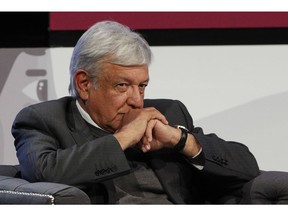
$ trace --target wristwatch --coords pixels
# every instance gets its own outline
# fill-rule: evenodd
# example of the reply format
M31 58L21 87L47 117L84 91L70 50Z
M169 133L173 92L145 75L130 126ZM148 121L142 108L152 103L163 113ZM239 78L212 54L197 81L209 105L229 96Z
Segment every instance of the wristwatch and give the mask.
M174 149L173 147L174 151L178 152L184 149L186 142L189 130L184 126L180 125L176 125L173 127L181 129L182 133L181 132L181 137L179 141L174 147Z

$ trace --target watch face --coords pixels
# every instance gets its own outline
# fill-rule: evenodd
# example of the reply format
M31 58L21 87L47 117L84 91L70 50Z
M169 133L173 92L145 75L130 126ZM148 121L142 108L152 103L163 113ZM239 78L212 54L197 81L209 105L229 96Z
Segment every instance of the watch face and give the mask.
M181 128L187 131L189 131L185 126L179 125L175 125L176 128L180 128L181 130Z

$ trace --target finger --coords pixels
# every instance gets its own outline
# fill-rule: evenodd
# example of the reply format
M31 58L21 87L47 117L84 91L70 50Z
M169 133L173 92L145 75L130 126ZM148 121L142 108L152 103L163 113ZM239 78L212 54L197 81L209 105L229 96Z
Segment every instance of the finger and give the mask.
M151 148L150 144L145 144L144 146L143 144L143 149L141 150L145 153L148 152Z
M141 151L145 153L149 151L151 148L151 146L148 141L146 137L143 137L141 140L141 141L138 146L141 150Z
M154 108L150 107L145 109L152 111L150 112L152 112L151 117L151 119L157 119L161 121L162 123L167 125L168 123L167 119L166 118L161 112Z
M168 123L168 121L164 115L163 115L159 112L157 115L156 119L160 120L163 124L167 125Z
M142 139L142 147L141 145L142 149L143 152L148 152L151 148L151 146L147 138L147 137L144 136Z
M150 120L147 125L146 129L145 134L146 137L148 142L151 142L153 139L153 129L157 121L155 120Z

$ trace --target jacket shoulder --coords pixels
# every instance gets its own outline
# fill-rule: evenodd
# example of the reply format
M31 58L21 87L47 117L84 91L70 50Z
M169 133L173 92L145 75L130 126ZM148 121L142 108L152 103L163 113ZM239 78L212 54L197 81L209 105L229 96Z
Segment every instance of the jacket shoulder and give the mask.
M166 106L170 105L177 102L175 101L177 100L169 99L145 99L144 102L144 107L151 107Z
M144 102L144 107L153 107L160 111L167 119L171 125L179 124L185 126L189 128L193 128L193 120L188 110L184 104L181 101L172 99L145 99Z
M35 104L34 104L31 105L25 108L29 108L34 109L41 111L42 110L44 111L49 110L50 112L54 110L58 110L64 108L71 103L71 102L76 99L71 98L73 97L67 96L68 97L63 97L58 99L52 100L50 100L42 102ZM50 108L53 107L53 109Z
M51 100L33 104L23 108L17 115L15 119L19 119L31 117L35 114L37 115L45 118L50 116L52 118L62 118L68 110L71 104L74 99L70 97L67 96L59 99Z
M184 107L186 109L185 105L180 101L179 100L169 99L145 99L144 102L144 107L154 107L160 111L165 111L163 110L171 109L171 107Z

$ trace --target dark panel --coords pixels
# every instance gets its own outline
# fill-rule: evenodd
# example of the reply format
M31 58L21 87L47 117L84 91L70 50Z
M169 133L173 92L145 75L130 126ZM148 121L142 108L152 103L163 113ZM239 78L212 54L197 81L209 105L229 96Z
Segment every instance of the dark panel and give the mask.
M248 28L244 29L240 28L230 29L224 28L226 29L182 29L160 30L139 30L138 32L142 34L146 39L151 46L166 46L199 45L249 45L272 44L288 44L288 28ZM59 46L69 47L74 46L81 35L85 31L52 31L50 34L50 45L58 47Z
M48 33L49 25L49 12L0 12L0 18L1 22L0 27L1 31L0 38L0 47L3 48L31 47L49 47L49 31Z
M142 34L147 40L151 46L198 45L243 45L278 44L288 44L288 27L278 28L214 28L170 29L152 29L148 30L142 29L137 31ZM73 47L83 32L85 30L71 31L49 31L49 12L0 12L1 25L0 44L0 48L34 47Z

